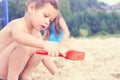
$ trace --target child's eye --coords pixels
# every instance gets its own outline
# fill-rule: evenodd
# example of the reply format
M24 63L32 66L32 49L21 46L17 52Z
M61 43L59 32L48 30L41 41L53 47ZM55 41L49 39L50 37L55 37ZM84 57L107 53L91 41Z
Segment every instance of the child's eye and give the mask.
M47 17L49 16L45 14L44 13L44 17L48 18Z

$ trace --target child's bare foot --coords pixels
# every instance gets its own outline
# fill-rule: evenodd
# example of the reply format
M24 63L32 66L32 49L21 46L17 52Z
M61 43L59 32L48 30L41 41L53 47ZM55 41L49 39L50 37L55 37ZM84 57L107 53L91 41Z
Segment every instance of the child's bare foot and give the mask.
M1 80L8 80L6 79L0 79Z
M33 80L32 77L28 76L30 77L26 77L22 78L20 76L18 80Z

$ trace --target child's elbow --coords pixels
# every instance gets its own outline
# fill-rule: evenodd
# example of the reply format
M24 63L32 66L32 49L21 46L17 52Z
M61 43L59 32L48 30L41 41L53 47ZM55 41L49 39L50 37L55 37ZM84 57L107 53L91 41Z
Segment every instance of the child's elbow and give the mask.
M68 32L70 31L66 32L65 36L66 34L66 38L67 36L69 39L70 35L70 32Z
M14 35L12 36L14 41L19 42L19 37L16 35Z
M70 32L68 30L67 34L69 38L70 36Z

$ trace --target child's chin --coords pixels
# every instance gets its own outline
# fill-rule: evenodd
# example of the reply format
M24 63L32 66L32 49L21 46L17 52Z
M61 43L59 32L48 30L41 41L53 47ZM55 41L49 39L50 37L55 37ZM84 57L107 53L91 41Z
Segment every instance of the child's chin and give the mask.
M35 30L40 31L41 31L41 29L35 28Z

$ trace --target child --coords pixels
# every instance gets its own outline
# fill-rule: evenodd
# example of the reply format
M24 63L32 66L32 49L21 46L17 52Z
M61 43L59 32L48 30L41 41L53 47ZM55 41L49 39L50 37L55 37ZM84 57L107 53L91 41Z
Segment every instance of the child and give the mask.
M44 41L45 40L48 40L52 42L54 45L58 45L60 47L65 46L64 45L66 41L67 43L67 41L69 37L70 33L67 26L65 21L63 17L62 17L60 13L59 16L57 16L54 22L54 23L51 24L49 28L48 26L48 28L45 32L43 36ZM52 60L50 56L46 56L46 58L44 58L43 62L46 66L47 68L48 64L49 63L54 65L49 66L48 70L53 74L55 74L57 72L57 68L53 61ZM58 48L60 49L62 48Z
M53 42L57 42L61 44L58 45L62 45L60 46L64 45L65 41L66 42L70 35L70 33L65 21L61 14L59 12L59 14L55 19L55 21L50 25L51 26L47 28L47 30L43 36L44 41L45 40L48 40Z
M0 38L1 36L0 43L0 79L14 80L18 80L18 78L20 75L21 73L21 79L24 80L29 80L27 77L30 72L38 65L39 61L43 59L42 57L35 54L35 51L38 49L46 49L44 50L48 51L49 55L56 56L58 55L58 52L54 51L51 46L50 48L48 45L52 46L52 44L49 44L43 41L42 39L39 31L44 29L48 27L49 25L54 19L58 14L59 12L58 2L55 0L27 0L27 5L24 17L17 19L16 19L12 21L0 31Z

